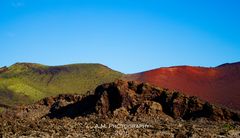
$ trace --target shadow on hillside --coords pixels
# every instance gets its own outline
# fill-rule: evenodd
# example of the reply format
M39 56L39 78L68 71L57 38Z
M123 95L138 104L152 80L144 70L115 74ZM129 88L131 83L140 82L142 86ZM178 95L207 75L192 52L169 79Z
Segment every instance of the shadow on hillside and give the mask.
M55 118L60 119L65 117L74 118L80 116L85 116L87 115L95 112L95 108L97 100L96 96L92 95L90 95L84 98L80 101L63 107L61 107L57 109L56 108L54 105L51 107L50 112L47 116L51 118Z

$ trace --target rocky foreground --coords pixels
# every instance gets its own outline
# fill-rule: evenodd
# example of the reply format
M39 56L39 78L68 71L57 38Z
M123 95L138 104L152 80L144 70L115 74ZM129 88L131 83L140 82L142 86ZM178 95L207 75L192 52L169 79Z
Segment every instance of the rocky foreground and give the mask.
M240 117L239 113L225 108L216 106L201 100L196 97L189 97L178 92L170 92L166 89L157 88L144 83L140 83L131 81L128 82L119 80L115 82L101 85L97 87L94 93L83 96L79 95L60 95L57 97L49 97L31 105L23 105L9 109L2 114L0 118L0 137L145 137L176 137L180 138L189 137L217 137L221 138L226 137L240 137Z

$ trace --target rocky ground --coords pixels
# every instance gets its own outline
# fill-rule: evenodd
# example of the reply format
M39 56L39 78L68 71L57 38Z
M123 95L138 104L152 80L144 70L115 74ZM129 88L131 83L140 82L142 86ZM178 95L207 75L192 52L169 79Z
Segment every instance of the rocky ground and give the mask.
M187 121L181 120L155 119L153 118L149 119L135 118L130 118L127 121L119 119L110 119L96 118L96 116L91 116L87 117L79 117L72 119L68 118L58 119L48 119L44 118L39 120L30 122L26 120L22 119L12 121L8 120L4 120L1 125L1 136L4 137L86 137L90 138L97 137L120 137L118 138L127 137L143 137L170 138L176 137L179 138L191 137L196 138L202 137L211 138L223 138L225 137L236 138L240 137L240 130L239 123L229 122L219 122L211 121L204 119L191 120Z
M197 137L222 138L226 137L235 138L240 137L240 116L237 112L210 104L195 97L189 97L177 92L170 92L165 89L154 87L144 83L120 81L101 85L94 92L84 96L78 95L60 95L57 97L49 97L31 105L24 105L9 109L2 114L0 118L0 137L90 137L145 137L158 137L156 138L174 137L181 138L188 137L199 138Z

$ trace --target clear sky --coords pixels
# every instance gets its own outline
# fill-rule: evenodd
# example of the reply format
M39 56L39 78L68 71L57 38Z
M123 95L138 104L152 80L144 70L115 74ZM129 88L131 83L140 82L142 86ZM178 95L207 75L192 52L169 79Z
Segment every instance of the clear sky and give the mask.
M102 63L116 70L126 73L131 73L138 72L160 67L178 65L211 66L216 66L223 63L240 61L240 0L0 0L0 66L10 65L16 62L29 62L40 63L50 65L58 65L76 63Z

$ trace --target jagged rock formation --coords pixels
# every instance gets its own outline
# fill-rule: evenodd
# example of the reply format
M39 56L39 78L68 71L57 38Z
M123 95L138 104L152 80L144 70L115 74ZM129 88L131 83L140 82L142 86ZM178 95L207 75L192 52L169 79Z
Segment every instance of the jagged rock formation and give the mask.
M51 97L45 98L34 104L30 105L22 105L6 111L0 118L0 134L7 136L21 136L24 131L30 132L27 136L36 136L37 134L45 137L46 135L53 136L69 136L69 133L74 133L73 137L85 136L90 133L89 137L104 136L109 136L116 132L117 134L122 128L109 128L105 127L101 128L95 124L100 125L107 123L109 124L124 123L143 123L151 124L151 128L145 129L122 129L128 134L127 137L144 137L148 136L163 137L180 137L203 136L208 135L213 136L221 135L223 126L228 122L226 127L231 128L222 135L229 136L234 136L240 134L240 130L239 126L240 118L239 114L226 108L216 106L201 100L196 97L190 97L178 92L171 92L167 90L152 86L146 83L142 83L133 81L125 81L119 80L114 82L101 85L97 87L94 93L90 93L86 95L60 95L56 97ZM63 129L58 129L63 126L67 133L62 133ZM193 126L189 128L191 124L198 125L200 129ZM85 122L85 124L76 124L73 122ZM227 134L229 130L234 130L231 134ZM48 132L42 133L43 129ZM136 132L137 136L131 135ZM106 134L101 133L103 129ZM54 132L50 132L51 129L56 131ZM90 129L94 127L94 132ZM148 135L142 135L142 133L146 134ZM76 128L77 126L82 129ZM47 127L49 130L45 130ZM124 138L126 136L124 132ZM120 134L118 137L122 137Z
M105 115L112 113L117 109L121 108L125 108L129 113L134 115L140 112L149 113L153 113L157 116L159 114L163 113L168 115L174 118L191 119L195 118L204 117L209 118L215 120L229 120L240 121L240 117L238 114L228 110L225 108L218 107L211 104L207 102L201 100L196 97L190 97L186 96L179 92L170 92L163 89L157 88L145 83L139 83L132 81L127 82L125 81L118 81L116 82L102 85L98 87L95 92L96 106L96 111L98 114ZM153 110L153 112L150 111Z
M23 110L29 112L34 109L38 110L39 107L45 107L47 112L46 116L48 116L51 118L60 118L67 117L74 118L80 116L84 116L92 114L96 114L105 117L109 117L113 116L117 112L123 112L130 115L147 114L151 116L158 116L163 114L176 119L180 118L186 120L199 118L204 117L213 120L227 120L240 121L240 117L238 113L232 111L226 108L219 107L209 103L201 100L196 97L190 97L183 94L179 92L170 92L165 89L154 87L146 83L142 83L131 81L130 82L119 80L114 82L101 85L96 88L95 93L83 96L77 95L60 95L57 97L52 97L46 98L40 101L35 104L27 106L21 106L15 109L15 112L19 115Z

